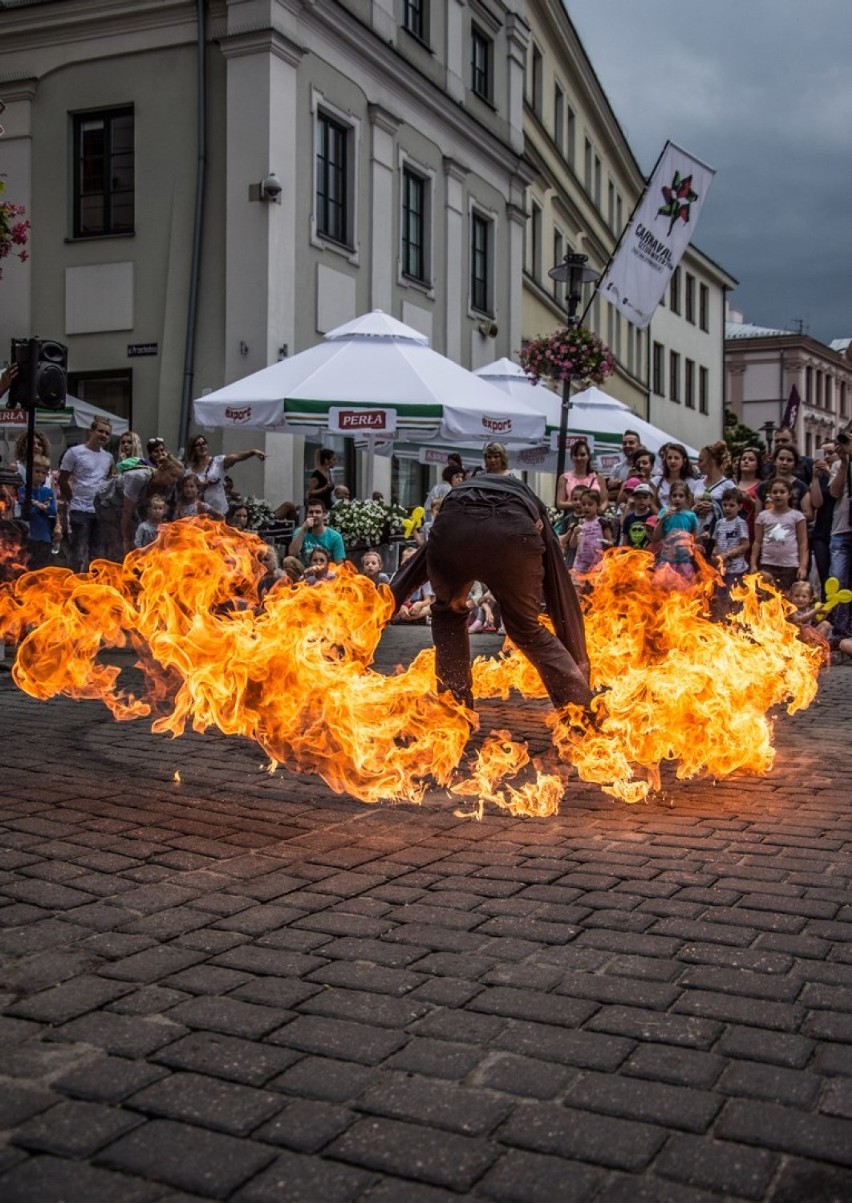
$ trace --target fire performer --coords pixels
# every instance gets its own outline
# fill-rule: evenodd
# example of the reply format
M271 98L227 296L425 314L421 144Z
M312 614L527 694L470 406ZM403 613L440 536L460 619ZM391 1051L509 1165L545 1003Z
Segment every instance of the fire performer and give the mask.
M467 599L473 580L487 585L498 603L507 634L537 670L555 707L560 708L571 702L587 708L591 697L583 620L578 600L544 505L524 483L508 474L508 455L502 444L490 443L485 449L486 472L452 488L444 499L428 540L391 584L397 606L428 579L436 595L431 610L438 682L461 702L473 708ZM542 594L556 635L539 623Z

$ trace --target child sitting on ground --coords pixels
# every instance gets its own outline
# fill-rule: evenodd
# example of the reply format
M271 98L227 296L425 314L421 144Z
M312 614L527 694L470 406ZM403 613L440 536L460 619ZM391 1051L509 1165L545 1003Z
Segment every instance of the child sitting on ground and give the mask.
M314 547L310 555L309 562L305 570L305 579L311 584L318 584L328 580L336 579L336 573L330 570L330 557L328 551L321 547Z

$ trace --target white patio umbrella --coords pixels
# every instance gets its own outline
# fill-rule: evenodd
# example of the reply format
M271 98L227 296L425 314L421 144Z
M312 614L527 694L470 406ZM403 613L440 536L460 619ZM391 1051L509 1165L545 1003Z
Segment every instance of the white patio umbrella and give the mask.
M509 396L429 347L426 336L376 309L327 333L322 342L194 401L195 420L204 427L251 428L297 432L306 428L327 429L330 411L336 407L395 410L397 431L409 441L448 443L497 440L510 444L525 444L544 437L543 412Z

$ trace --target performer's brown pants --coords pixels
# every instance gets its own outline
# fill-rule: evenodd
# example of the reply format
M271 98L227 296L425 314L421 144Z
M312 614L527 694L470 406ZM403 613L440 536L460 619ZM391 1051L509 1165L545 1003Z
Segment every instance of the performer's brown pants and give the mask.
M435 596L431 612L438 682L467 705L473 705L467 598L473 580L486 584L498 602L506 633L536 668L554 705L559 708L570 702L586 706L590 700L589 685L564 645L538 621L541 604L543 573L543 542L532 518L523 507L501 498L493 503L465 501L447 496L427 542L428 574Z

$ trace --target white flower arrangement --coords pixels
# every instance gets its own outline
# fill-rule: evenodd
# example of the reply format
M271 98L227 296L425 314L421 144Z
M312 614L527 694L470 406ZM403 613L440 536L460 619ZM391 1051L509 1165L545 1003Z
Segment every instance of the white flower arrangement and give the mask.
M248 528L253 531L261 527L275 522L274 512L264 498L248 495L239 503L245 505L248 511Z
M339 531L347 546L360 545L375 546L403 533L403 522L408 516L407 511L399 505L390 505L374 501L338 501L329 512L328 525Z

